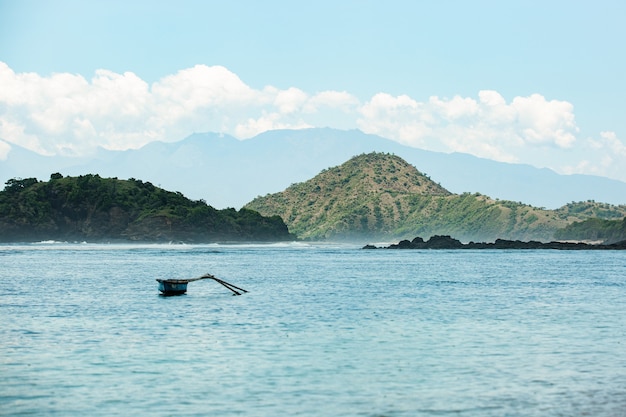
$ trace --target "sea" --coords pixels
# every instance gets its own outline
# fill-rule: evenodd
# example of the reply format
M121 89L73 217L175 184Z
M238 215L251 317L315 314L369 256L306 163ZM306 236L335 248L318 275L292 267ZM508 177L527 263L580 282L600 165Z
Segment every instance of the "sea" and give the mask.
M362 250L360 244L304 243L209 245L161 244L106 244L44 242L0 246L0 416L361 416L368 417L421 416L626 416L626 251L499 250ZM173 297L159 296L157 279L198 277L209 273L248 292L237 295L211 279L189 283L187 294Z

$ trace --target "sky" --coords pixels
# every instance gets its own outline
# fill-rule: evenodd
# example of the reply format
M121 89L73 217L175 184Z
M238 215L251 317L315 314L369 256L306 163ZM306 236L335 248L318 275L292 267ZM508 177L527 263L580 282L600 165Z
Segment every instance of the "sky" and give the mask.
M16 145L47 155L90 155L99 147L118 150L138 148L152 141L178 141L195 132L220 132L244 140L268 130L319 127L358 129L419 148L445 152L462 152L500 161L547 167L564 174L579 173L598 175L626 181L626 52L626 2L621 0L517 1L456 0L424 1L319 0L315 2L232 0L228 1L100 0L0 0L0 164Z

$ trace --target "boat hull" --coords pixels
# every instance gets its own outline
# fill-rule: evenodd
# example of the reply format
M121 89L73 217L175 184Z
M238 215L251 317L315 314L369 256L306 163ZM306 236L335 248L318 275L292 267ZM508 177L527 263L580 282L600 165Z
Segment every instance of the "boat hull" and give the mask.
M170 282L165 280L163 281L159 281L159 290L161 294L165 296L180 295L185 294L187 290L187 282Z

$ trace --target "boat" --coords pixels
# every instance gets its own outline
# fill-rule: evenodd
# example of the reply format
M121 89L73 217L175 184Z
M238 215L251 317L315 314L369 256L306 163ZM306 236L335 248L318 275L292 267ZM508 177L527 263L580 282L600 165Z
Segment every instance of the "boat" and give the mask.
M232 295L240 295L242 293L247 291L217 278L210 274L206 274L200 277L188 279L156 279L160 293L164 296L171 296L182 295L186 293L188 283L199 280L207 279L211 279L219 283L234 293Z
M164 295L168 296L171 295L181 295L186 293L189 280L179 279L157 279L159 291Z

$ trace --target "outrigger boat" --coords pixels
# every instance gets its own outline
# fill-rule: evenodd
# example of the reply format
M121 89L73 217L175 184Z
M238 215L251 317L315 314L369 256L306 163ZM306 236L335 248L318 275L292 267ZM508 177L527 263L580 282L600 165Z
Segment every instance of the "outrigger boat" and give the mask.
M240 295L247 291L217 278L210 274L206 274L200 277L188 279L155 279L159 283L158 288L162 296L172 296L185 294L187 290L187 284L190 282L206 279L211 279L219 283L233 292L233 295Z

